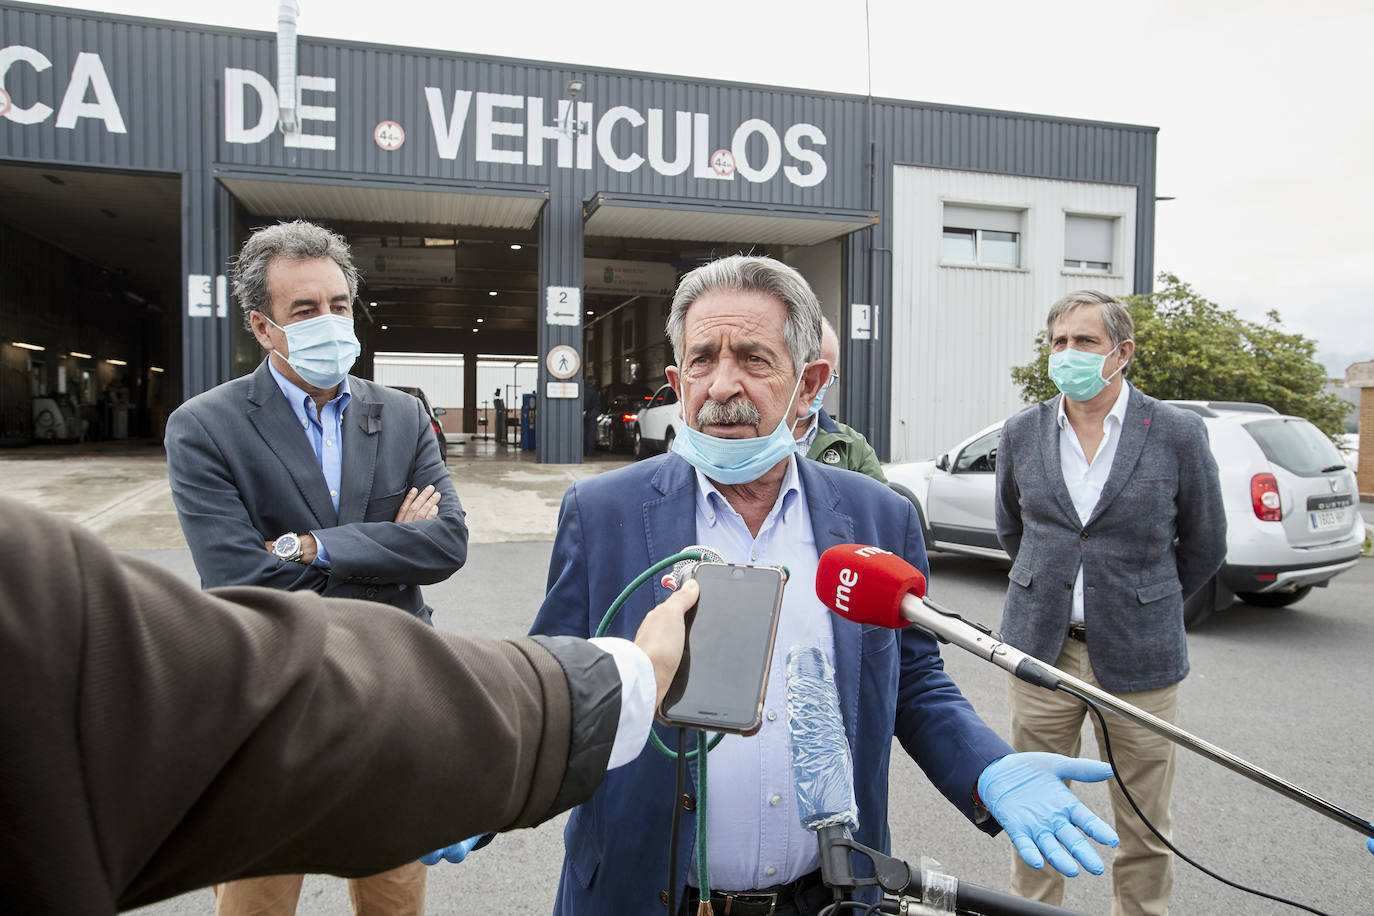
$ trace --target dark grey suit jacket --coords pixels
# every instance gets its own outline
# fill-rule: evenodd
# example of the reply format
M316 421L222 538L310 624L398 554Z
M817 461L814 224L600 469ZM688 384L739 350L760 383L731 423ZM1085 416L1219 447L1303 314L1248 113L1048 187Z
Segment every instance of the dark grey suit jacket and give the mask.
M264 360L252 374L223 384L186 402L168 418L165 440L173 498L203 586L252 585L291 590L310 589L326 596L360 598L388 604L429 620L419 585L442 581L462 566L466 557L467 533L462 507L439 455L433 432L417 398L350 375L351 399L342 417L343 441L340 505L337 517L317 456ZM331 569L281 562L266 551L263 543L287 532L323 531ZM408 489L433 484L442 495L436 519L399 524L392 521Z
M0 580L0 730L6 745L0 756L0 914L111 914L219 881L265 873L366 875L402 864L467 835L536 825L588 797L605 772L620 713L620 680L613 658L584 641L567 639L477 640L439 631L370 603L252 587L201 591L166 570L111 551L87 530L0 497Z
M1201 417L1146 396L1132 386L1119 442L1107 482L1086 526L1081 523L1065 483L1060 462L1057 397L1030 407L1005 423L998 450L996 516L999 541L1014 561L1001 626L1002 635L1011 644L1050 664L1056 663L1066 639L1076 573L1081 564L1084 574L1084 610L1090 661L1098 681L1110 692L1127 692L1159 688L1181 681L1189 671L1182 602L1218 571L1226 553L1226 522L1217 471Z

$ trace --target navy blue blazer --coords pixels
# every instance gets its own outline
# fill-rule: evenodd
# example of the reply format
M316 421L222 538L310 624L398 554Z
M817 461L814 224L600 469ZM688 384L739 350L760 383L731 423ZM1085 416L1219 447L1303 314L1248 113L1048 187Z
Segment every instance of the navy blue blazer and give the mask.
M173 499L203 587L250 585L292 590L312 590L329 597L357 598L388 604L428 621L430 613L417 586L443 581L466 562L467 530L461 505L439 454L434 433L419 401L406 393L349 376L350 401L343 414L343 449L339 509L337 515L317 456L264 360L253 374L224 383L185 402L168 418L165 443ZM331 569L279 561L265 550L264 542L288 531L303 534L313 530L325 532ZM408 489L432 485L442 494L437 518L400 524L393 521Z
M944 670L935 640L912 628L900 631L851 624L832 615L837 689L853 759L860 824L856 839L885 852L891 843L886 815L891 738L895 735L935 785L967 817L992 834L1001 828L973 803L976 779L988 764L1013 750L982 722ZM531 632L588 637L621 590L645 569L697 541L695 526L696 477L692 466L672 453L573 484L563 499L549 573L548 592ZM565 856L555 912L572 916L664 912L659 893L666 886L671 799L675 791L675 765L647 746L635 761L610 772L591 800L573 810L565 831ZM798 459L818 551L843 543L868 543L897 553L926 572L928 567L918 518L909 502L867 476ZM606 635L632 638L646 613L670 593L653 580L630 596ZM695 836L694 817L682 817L678 888L685 887ZM676 745L675 731L653 726L668 747Z

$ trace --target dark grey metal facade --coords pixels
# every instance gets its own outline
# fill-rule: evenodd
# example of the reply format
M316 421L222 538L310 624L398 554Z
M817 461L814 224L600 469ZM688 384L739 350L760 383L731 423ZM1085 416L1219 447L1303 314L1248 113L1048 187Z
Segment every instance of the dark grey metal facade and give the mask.
M9 54L0 77L11 111L0 119L0 160L180 174L182 180L183 394L189 396L224 380L230 373L232 305L193 297L194 277L221 278L234 249L234 200L219 176L300 174L349 186L503 188L548 196L539 220L540 286L582 286L583 205L600 193L726 203L748 208L880 215L876 226L853 233L845 243L845 301L879 306L878 340L846 342L844 415L886 455L891 353L891 172L895 163L1133 185L1138 189L1134 287L1148 292L1153 269L1155 129L558 65L304 38L298 44L303 103L331 113L302 111L307 145L288 146L263 107L276 80L275 35L86 13L63 8L0 5L0 54ZM547 373L541 368L537 438L540 461L580 461L581 400L544 398ZM571 157L560 162L567 138L552 134L569 79L585 80L573 120L586 125L572 140ZM539 356L560 343L582 347L582 325L551 325L540 319ZM391 152L374 140L374 127L388 119L404 126L407 141ZM712 153L730 149L733 172L727 178L707 167ZM650 141L654 118L662 118L662 151ZM74 77L89 84L75 103L68 89Z

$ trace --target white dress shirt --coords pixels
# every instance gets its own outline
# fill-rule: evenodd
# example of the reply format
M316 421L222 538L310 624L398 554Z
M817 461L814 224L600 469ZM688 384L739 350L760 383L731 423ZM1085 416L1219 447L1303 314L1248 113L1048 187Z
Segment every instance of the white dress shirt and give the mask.
M1065 412L1063 395L1059 400L1057 414L1061 471L1081 524L1086 525L1099 499L1109 475L1119 441L1129 398L1130 384L1123 381L1120 392L1110 411L1103 421L1103 438L1092 460L1088 460L1076 434ZM1080 624L1084 622L1084 582L1083 571L1080 564L1074 584L1070 622Z

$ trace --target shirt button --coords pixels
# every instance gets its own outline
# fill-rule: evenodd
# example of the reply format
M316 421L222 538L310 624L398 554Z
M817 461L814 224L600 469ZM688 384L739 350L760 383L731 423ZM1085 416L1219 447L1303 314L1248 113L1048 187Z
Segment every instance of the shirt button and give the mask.
M752 561L757 561L758 557L759 556L757 552L751 552L750 557Z
M780 803L781 799L780 795L775 794L770 797L769 802L770 806L776 806Z
M777 871L776 867L770 866L766 869L765 874L770 877L776 875Z
M325 444L327 446L332 447L333 443L332 439L326 439Z
M1081 535L1081 539L1085 540L1089 539L1089 535L1087 531L1083 531Z
M337 497L339 493L335 490L331 490L330 493L331 497Z
M777 714L775 710L767 710L766 716L769 721L773 721L777 719Z

